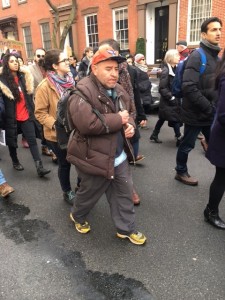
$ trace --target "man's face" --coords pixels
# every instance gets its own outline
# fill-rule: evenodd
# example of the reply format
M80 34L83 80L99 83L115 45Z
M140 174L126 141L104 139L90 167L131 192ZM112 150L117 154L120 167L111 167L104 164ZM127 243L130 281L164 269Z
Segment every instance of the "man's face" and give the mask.
M178 52L182 52L186 47L182 45L177 45L176 48L178 51Z
M110 89L115 87L119 77L119 69L118 64L116 61L112 60L106 60L108 61L104 61L92 66L92 71L93 73L104 87L107 89Z
M44 60L45 55L45 51L41 49L37 49L35 53L34 60L37 64L40 60Z
M221 35L221 26L219 22L213 22L208 24L208 29L206 33L203 32L202 34L202 38L207 40L210 43L214 45L218 45L220 41Z
M91 50L87 52L86 55L88 58L89 59L91 59L93 56L93 51Z

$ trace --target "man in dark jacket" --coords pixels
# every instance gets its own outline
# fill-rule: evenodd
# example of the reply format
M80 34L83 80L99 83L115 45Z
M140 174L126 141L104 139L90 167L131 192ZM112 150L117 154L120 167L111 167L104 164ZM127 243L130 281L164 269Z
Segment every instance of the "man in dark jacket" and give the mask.
M78 74L79 79L81 79L87 76L88 74L89 67L91 59L93 56L93 49L90 47L86 47L84 51L84 56L81 61L79 65Z
M116 55L115 51L109 46L101 46L93 57L91 66L92 72L90 76L85 78L78 82L77 89L85 96L72 95L70 102L69 109L71 121L75 128L75 132L71 137L68 144L67 155L68 161L75 165L79 177L81 181L70 217L74 223L77 231L84 234L90 231L90 226L87 221L87 215L105 192L110 205L111 215L117 231L118 238L127 238L134 244L140 245L145 243L146 237L135 229L135 220L134 205L132 201L132 191L133 185L132 178L127 159L127 156L133 155L131 146L128 139L133 136L135 125L133 117L134 113L131 109L131 102L128 95L124 89L117 83L119 75L119 71L118 64L126 59Z
M189 52L189 50L187 46L187 42L185 40L181 40L176 43L176 47L179 53L180 57L180 61L184 60L187 56L188 58Z
M201 131L204 135L207 142L209 141L210 127L212 123L214 114L214 105L218 95L214 88L214 83L213 76L217 65L218 57L220 50L219 44L221 36L222 21L215 16L204 21L201 26L201 33L202 39L200 46L205 52L207 62L205 70L203 74L200 74L201 60L199 52L193 51L189 57L184 71L182 88L183 94L181 117L185 125L183 139L177 151L176 164L177 162L176 169L177 173L175 179L187 185L196 186L199 182L189 175L187 167L188 153L194 148L197 137Z

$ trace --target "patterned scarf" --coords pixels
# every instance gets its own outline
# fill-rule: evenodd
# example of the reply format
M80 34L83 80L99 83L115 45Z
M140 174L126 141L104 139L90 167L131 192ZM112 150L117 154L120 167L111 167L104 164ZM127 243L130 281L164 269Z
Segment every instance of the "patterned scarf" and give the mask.
M132 100L134 100L133 88L131 82L130 76L128 71L127 68L127 63L125 62L119 64L119 82L121 85L126 91L129 95Z
M60 97L62 96L65 90L71 88L75 87L75 82L73 78L73 77L68 74L63 77L60 77L56 72L52 71L47 71L46 76L51 83L56 87L56 89L60 95Z

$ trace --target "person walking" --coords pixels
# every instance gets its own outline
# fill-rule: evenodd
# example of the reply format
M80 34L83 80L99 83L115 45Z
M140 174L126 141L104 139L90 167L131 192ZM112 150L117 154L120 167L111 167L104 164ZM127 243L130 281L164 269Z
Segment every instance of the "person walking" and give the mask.
M90 47L86 47L84 51L84 56L81 61L79 65L78 72L78 74L79 80L87 76L88 74L89 67L91 59L93 56L93 49Z
M41 139L41 128L34 116L33 87L33 78L29 71L25 68L20 70L16 54L9 54L4 56L3 61L3 67L0 76L0 96L3 99L5 107L5 117L4 128L6 132L6 141L12 161L14 169L18 171L24 170L24 168L19 161L17 154L17 139L19 131L23 133L29 145L29 149L32 155L39 177L47 175L51 171L44 168L40 156L36 139L36 134Z
M39 85L36 90L35 115L38 121L42 124L45 138L49 146L57 156L58 160L58 176L62 191L64 200L71 205L73 204L75 193L71 188L70 179L70 174L71 164L66 159L66 149L61 149L58 144L56 135L55 124L56 120L57 104L59 100L66 90L76 87L73 77L69 75L70 71L69 60L61 50L57 49L46 51L44 67L46 72L46 77Z
M91 66L92 72L90 76L85 78L78 82L77 89L84 95L84 99L80 96L73 94L70 99L69 110L71 121L75 128L74 133L69 140L67 152L67 160L75 165L78 175L81 180L80 187L76 193L76 197L70 217L77 231L84 234L89 232L91 228L87 220L88 214L104 193L105 193L110 206L111 214L114 223L117 230L117 236L122 239L127 238L134 244L140 245L145 243L146 237L141 233L136 230L135 219L134 205L132 201L132 194L133 184L130 170L126 155L133 155L132 147L128 139L133 136L135 124L133 117L135 112L131 110L131 102L127 93L117 82L119 77L119 71L118 64L126 59L116 55L115 51L107 45L100 47L93 57ZM100 117L94 113L93 108L98 110Z
M180 58L180 61L184 60L188 57L190 52L187 46L187 41L183 40L181 40L177 42L176 45L176 49L178 50Z
M209 200L207 205L204 211L204 216L205 220L217 228L225 230L225 223L219 216L219 205L221 201L224 194L225 188L225 141L224 137L225 127L225 50L224 52L217 71L216 82L216 88L219 92L219 97L215 116L213 124L211 130L206 156L211 163L215 166L215 175L213 180L210 186L209 193Z
M31 73L34 79L34 94L35 96L36 89L40 82L45 78L46 74L45 70L43 66L44 64L44 60L46 52L44 48L37 48L35 51L34 56L34 60L33 58L34 63L28 66ZM57 162L57 158L55 154L51 149L47 146L45 138L43 137L41 144L42 155L48 156L52 157L52 161L56 163Z
M181 111L181 119L185 125L184 126L184 135L181 143L178 149L176 159L176 172L175 179L184 184L192 186L198 185L198 180L190 176L187 165L189 152L195 147L195 143L199 133L203 133L208 144L210 133L210 127L212 123L214 115L214 104L218 97L218 93L214 88L214 73L218 63L218 54L221 50L219 46L221 35L222 21L216 17L211 17L204 21L201 26L201 31L202 41L200 42L200 46L203 50L206 56L207 61L205 70L203 74L200 74L201 58L198 51L193 51L188 58L184 71L182 89L183 95Z
M176 49L171 49L166 52L164 60L164 66L160 77L159 90L160 96L161 94L159 109L158 114L159 118L151 135L149 140L154 141L157 143L163 143L158 137L159 132L165 121L168 121L168 126L173 127L176 139L176 146L179 146L182 136L180 131L180 127L182 126L179 115L180 106L179 99L175 98L172 94L172 84L175 74L176 66L179 62L180 58L179 53Z

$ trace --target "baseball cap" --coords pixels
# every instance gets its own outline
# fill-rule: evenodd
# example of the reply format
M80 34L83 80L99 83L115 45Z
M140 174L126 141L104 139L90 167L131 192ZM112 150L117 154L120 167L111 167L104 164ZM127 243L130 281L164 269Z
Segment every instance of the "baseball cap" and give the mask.
M117 55L113 48L107 45L103 46L100 46L100 47L97 52L96 52L92 58L91 63L91 65L95 65L101 62L109 60L114 60L118 62L118 63L122 63L122 62L126 61L126 58Z
M187 42L185 40L181 40L177 42L176 45L180 45L187 46Z

